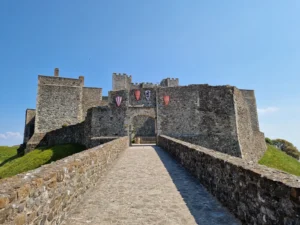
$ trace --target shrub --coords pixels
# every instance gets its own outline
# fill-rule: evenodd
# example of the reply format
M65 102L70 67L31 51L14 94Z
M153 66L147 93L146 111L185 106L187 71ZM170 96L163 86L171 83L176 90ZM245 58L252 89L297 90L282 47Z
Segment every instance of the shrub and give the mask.
M276 139L272 141L274 146L275 146L279 149L283 151L287 154L299 160L300 156L300 153L296 147L291 143L283 139Z
M265 140L267 144L272 145L273 145L273 141L269 138L266 137Z

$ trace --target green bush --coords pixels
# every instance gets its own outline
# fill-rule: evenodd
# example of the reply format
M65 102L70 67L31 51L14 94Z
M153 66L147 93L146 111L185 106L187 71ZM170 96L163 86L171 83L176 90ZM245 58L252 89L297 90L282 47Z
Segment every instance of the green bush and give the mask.
M273 145L273 141L269 138L266 137L265 140L267 144L272 145Z
M296 147L291 143L283 139L276 139L272 141L273 145L277 147L279 149L283 151L287 154L299 160L300 156L300 153Z

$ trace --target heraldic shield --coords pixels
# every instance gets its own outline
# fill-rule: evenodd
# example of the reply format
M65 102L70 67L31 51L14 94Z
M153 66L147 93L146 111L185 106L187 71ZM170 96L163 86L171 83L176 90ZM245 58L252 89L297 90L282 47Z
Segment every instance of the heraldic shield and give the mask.
M151 95L151 91L150 90L146 90L145 92L145 96L148 102L150 99Z
M168 105L170 100L170 96L164 96L164 101L165 105Z
M121 96L117 96L116 99L116 103L118 107L120 106L122 101L122 97Z
M135 90L135 92L134 92L136 100L139 101L140 99L140 90Z

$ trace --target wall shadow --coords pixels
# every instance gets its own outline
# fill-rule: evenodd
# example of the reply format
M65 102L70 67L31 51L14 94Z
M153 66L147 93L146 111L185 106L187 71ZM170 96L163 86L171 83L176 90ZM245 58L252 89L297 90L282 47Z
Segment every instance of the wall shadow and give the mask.
M208 225L212 224L217 225L242 225L226 208L222 206L220 202L216 199L206 190L204 186L200 184L198 180L194 177L173 158L170 154L166 152L161 148L157 146L153 146L157 154L167 170L172 180L176 187L186 204L190 212L193 216L197 224L202 225Z
M0 167L4 166L5 164L11 161L20 157L20 156L16 154L16 155L13 156L7 159L0 163Z

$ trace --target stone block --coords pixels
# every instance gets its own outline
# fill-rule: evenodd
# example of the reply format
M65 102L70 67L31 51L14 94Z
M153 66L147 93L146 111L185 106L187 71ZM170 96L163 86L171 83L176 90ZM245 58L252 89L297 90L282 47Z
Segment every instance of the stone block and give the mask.
M15 219L15 225L22 225L26 224L26 216L23 212L22 214L17 215Z
M4 195L0 195L0 209L2 209L6 207L8 205L9 201L9 197Z

